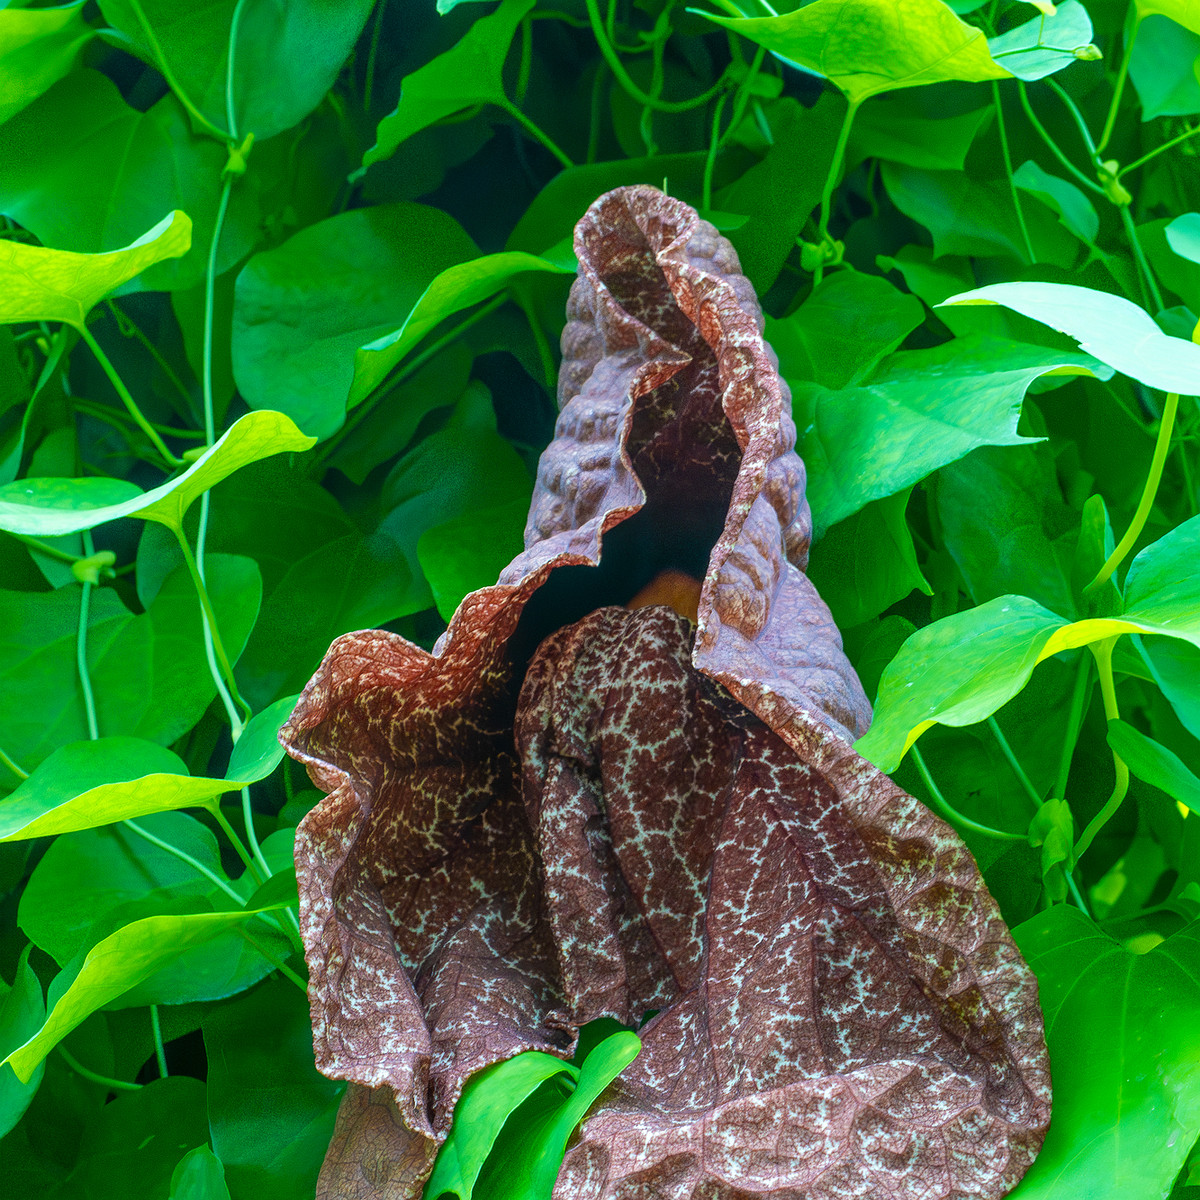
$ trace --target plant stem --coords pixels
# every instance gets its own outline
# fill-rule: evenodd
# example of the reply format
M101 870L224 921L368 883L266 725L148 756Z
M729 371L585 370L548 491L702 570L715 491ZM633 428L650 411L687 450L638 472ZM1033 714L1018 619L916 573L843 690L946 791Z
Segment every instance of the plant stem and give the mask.
M192 404L192 396L178 375L155 345L140 328L111 298L104 302L117 324L119 332L125 337L132 337L142 345L153 358L173 386L187 404L190 411ZM161 432L162 426L156 426Z
M1029 100L1024 81L1018 80L1018 95L1027 118L1037 133L1059 161L1086 188L1099 195L1105 195L1104 189L1096 181L1077 168L1059 147L1037 117Z
M262 852L255 828L249 786L244 786L241 790L242 809L243 821L248 841L255 861L258 865L265 879L270 877L270 869Z
M1154 275L1147 260L1136 231L1128 205L1120 205L1119 210L1124 228L1141 277L1147 290L1146 307L1153 303L1155 314L1164 308L1163 300Z
M625 69L603 25L597 6L597 0L585 0L592 31L602 55L623 89L641 106L668 113L679 113L704 105L727 85L724 76L703 93L687 101L665 101L651 96L641 90Z
M823 245L828 234L828 226L831 213L832 195L841 171L852 125L860 103L859 101L849 101L843 118L822 192L817 235L817 243ZM819 283L823 275L823 262L818 262L814 274L814 283Z
M214 610L196 559L181 528L173 527L187 567L198 595L206 628L216 660L212 665L213 677L230 721L235 742L245 727L234 704L235 698L249 717L251 711L239 694L231 665L221 640Z
M263 874L256 862L251 856L245 845L221 810L218 798L206 807L230 841L243 864L259 886L264 883L270 873L268 868Z
M997 721L994 716L989 716L987 720L1003 754L1023 788L1031 799L1036 809L1042 807L1043 799L1034 787L1026 772L1017 758Z
M1135 11L1135 18L1126 43L1115 86L1103 129L1097 148L1097 153L1102 152L1108 143L1114 128L1138 32L1143 17Z
M1014 210L1031 265L1036 264L1037 260L1026 222L1017 186L1015 182L1009 143L1006 130L998 82L993 79L992 84L993 105L997 118L997 130Z
M87 660L87 638L91 590L93 585L90 581L84 579L81 583L81 598L76 643L76 659L81 689L83 696L89 740L99 740L99 734L94 697Z
M134 1082L128 1082L100 1074L84 1066L67 1050L61 1041L56 1047L57 1051L72 1070L83 1078L116 1091L136 1091L141 1089L144 1085Z
M1086 150L1091 160L1098 165L1099 157L1098 149L1091 136L1090 131L1081 113L1071 97L1053 78L1047 77L1045 82L1059 97L1071 115L1080 133Z
M378 48L381 37L381 29L387 0L378 0L376 7L375 19L372 32L365 73L363 96L363 110L369 115L371 104L374 82Z
M564 168L574 167L574 163L540 127L514 104L506 99L496 103L500 107L517 121L529 134L552 154Z
M244 900L227 881L181 849L157 837L140 825L131 817L122 823L145 840L184 862L219 889L240 909L244 907Z
M1061 755L1058 775L1056 781L1054 795L1065 798L1070 769L1082 722L1090 680L1091 656L1081 652L1068 718L1067 728Z
M706 211L712 208L712 180L717 150L719 145L720 123L728 96L722 95L715 106L711 129L710 142L704 168L702 188L702 205Z
M307 996L307 983L281 959L266 949L252 937L244 926L240 932L247 942L265 959L286 978L298 987Z
M1117 174L1119 178L1128 172L1138 168L1167 150L1184 141L1200 133L1200 125L1197 126L1170 140L1118 170Z
M75 396L71 396L71 404L77 410L107 423L116 428L123 428L122 422L129 422L133 420L128 413L101 403ZM176 438L202 440L204 436L202 430L184 429L152 422L151 426L162 435Z
M912 758L934 802L934 806L950 821L957 825L981 835L995 839L1009 841L1026 841L1026 835L996 830L976 822L955 810L946 799L933 779L918 747L914 744L910 750Z
M0 747L0 766L4 767L8 770L20 780L28 779L30 773L22 769L16 761L12 758Z
M158 433L141 412L125 384L87 326L85 322L76 327L82 338L88 345L130 414L169 466L173 468L183 465L183 460L178 458L166 447Z
M1128 767L1114 751L1113 756L1115 779L1113 791L1104 805L1084 830L1075 846L1075 857L1077 862L1092 844L1097 834L1118 810L1128 791L1129 779ZM1106 718L1110 722L1119 718L1112 667L1112 655L1114 646L1121 635L1118 634L1089 646L1097 665L1103 699Z
M1109 579L1132 548L1143 529L1154 502L1161 479L1163 469L1170 447L1171 437L1179 402L1178 393L1167 393L1166 400L1150 468L1139 504L1129 527L1120 542L1093 579L1083 590L1084 597L1088 596Z
M168 1072L157 1004L149 1004L149 1011L156 1056L160 1078L168 1078Z

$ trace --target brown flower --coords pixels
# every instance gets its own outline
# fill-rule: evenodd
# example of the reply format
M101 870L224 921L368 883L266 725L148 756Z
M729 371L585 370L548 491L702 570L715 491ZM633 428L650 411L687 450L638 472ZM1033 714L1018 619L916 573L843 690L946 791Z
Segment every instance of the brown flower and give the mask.
M652 1009L640 1056L600 1101L566 1155L556 1200L700 1200L1001 1197L1037 1154L1049 1117L1049 1085L1036 985L957 835L852 751L871 714L827 609L804 574L811 526L787 393L761 335L760 309L729 244L685 205L644 186L602 196L576 228L579 274L569 300L556 439L542 457L523 551L494 585L466 598L432 654L386 632L353 633L334 643L282 735L328 796L300 825L296 850L317 1062L327 1075L350 1080L318 1194L334 1197L418 1197L467 1076L529 1047L569 1055L579 1024L607 1014L632 1024ZM702 579L693 622L652 601L669 592L687 613L687 577Z

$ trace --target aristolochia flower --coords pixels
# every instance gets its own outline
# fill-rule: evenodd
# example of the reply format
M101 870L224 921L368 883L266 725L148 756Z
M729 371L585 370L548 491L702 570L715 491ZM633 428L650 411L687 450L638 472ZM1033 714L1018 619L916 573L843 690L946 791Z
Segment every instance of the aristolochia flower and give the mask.
M827 609L804 574L811 526L787 393L761 335L761 312L730 245L685 205L645 186L612 191L593 205L575 231L580 273L569 299L556 438L542 457L523 551L495 585L466 597L432 654L388 632L353 633L335 642L284 732L285 744L329 795L300 825L296 850L317 1062L326 1075L351 1081L321 1178L322 1197L418 1197L467 1076L527 1048L568 1056L580 1024L607 1014L632 1025L650 1011L641 1054L599 1102L566 1153L555 1200L815 1200L1001 1197L1036 1156L1050 1115L1049 1081L1035 984L958 836L852 750L871 713ZM652 603L674 581L675 609Z

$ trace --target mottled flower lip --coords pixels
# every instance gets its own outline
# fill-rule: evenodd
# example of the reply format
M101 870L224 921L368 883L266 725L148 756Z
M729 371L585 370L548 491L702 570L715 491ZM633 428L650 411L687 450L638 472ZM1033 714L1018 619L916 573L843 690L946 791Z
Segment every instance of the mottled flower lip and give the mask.
M1049 1095L1036 989L965 849L951 831L851 750L851 739L866 730L871 711L827 609L803 572L811 529L788 394L761 334L762 316L730 245L685 205L645 186L611 191L593 204L575 232L580 272L569 301L556 439L542 456L523 551L492 586L466 597L431 654L382 630L351 634L335 641L280 738L328 796L302 822L295 845L317 1064L326 1074L351 1081L322 1178L321 1197L416 1196L467 1075L529 1047L560 1053L572 1023L539 906L537 857L515 783L513 643L522 634L521 617L558 603L568 567L605 567L628 531L704 492L708 462L734 462L703 578L692 662L773 730L830 789L874 852L883 887L904 928L962 958L987 1005L1016 1012L1008 1041L1038 1104L1018 1159L1030 1162L1049 1116ZM917 903L943 872L971 897L975 911L962 928ZM548 629L571 622L607 598L596 594L577 612L542 613ZM694 455L698 464L671 493L672 454ZM448 992L440 983L449 961L461 978ZM476 999L504 992L481 1019ZM487 935L471 922L487 898ZM645 416L658 406L669 418L657 426ZM704 407L714 380L721 408ZM670 389L687 388L674 416ZM927 987L944 987L932 965Z

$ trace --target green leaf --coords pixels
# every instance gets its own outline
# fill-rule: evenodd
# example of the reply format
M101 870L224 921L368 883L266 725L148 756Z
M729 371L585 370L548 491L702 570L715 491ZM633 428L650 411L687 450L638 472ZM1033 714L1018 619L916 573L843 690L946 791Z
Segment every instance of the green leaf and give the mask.
M155 263L185 254L191 246L191 220L179 211L170 214L134 242L122 249L106 253L82 254L29 245L10 240L0 240L0 322L60 321L82 329L88 312L102 299Z
M1165 236L1172 250L1181 257L1195 263L1200 263L1200 213L1190 212L1176 218L1165 228Z
M579 1069L566 1061L538 1051L526 1051L470 1076L455 1108L452 1129L438 1155L433 1172L425 1188L425 1195L436 1198L447 1192L466 1200L471 1200L476 1182L485 1162L510 1115L545 1081L563 1073L574 1082L578 1080Z
M82 19L83 0L55 8L32 9L7 7L0 11L0 125L12 117L72 69L79 52L94 33Z
M216 694L207 662L199 606L190 577L181 567L168 579L145 614L133 616L110 587L95 588L91 598L88 633L88 658L101 734L108 736L128 735L168 745L196 724ZM0 725L4 748L30 771L57 747L88 737L82 698L73 689L77 675L76 648L79 618L79 594L75 586L48 593L0 592ZM260 584L256 565L243 558L212 554L207 561L208 586L227 651L236 660L259 611Z
M1051 16L1040 15L996 37L988 39L988 48L994 60L1020 79L1037 80L1061 70L1076 61L1074 49L1089 45L1092 38L1092 24L1086 9L1076 0L1061 0Z
M1064 871L1072 870L1075 862L1074 849L1074 822L1071 810L1065 799L1051 798L1039 807L1029 826L1030 845L1041 850L1040 863L1043 881L1048 897L1052 903L1064 902L1068 890Z
M45 1022L36 1033L2 1061L12 1066L19 1079L26 1082L53 1047L90 1015L158 972L187 950L212 939L259 914L252 910L149 917L127 925L94 946L64 990L52 985L52 1003Z
M813 547L807 572L841 628L850 628L871 619L915 589L933 594L918 565L913 539L904 516L911 488L884 499L874 501L831 528Z
M730 18L688 9L832 80L854 105L882 91L954 80L975 81L1012 77L1009 70L992 60L983 31L964 22L940 0L816 0L810 5L778 16L755 18Z
M936 480L936 504L944 542L961 573L968 593L977 604L1011 592L1025 595L1056 612L1073 614L1075 605L1071 574L1080 516L1064 503L1050 451L1043 445L999 448L985 447L944 468Z
M184 110L170 94L142 113L125 103L115 84L97 71L81 68L62 80L0 128L0 210L36 235L42 245L87 253L113 251L132 242L169 212L181 209L193 222L192 249L175 260L151 265L122 290L188 288L202 281L222 187L221 173L226 161L226 149L209 138L192 138ZM217 259L218 273L227 269L252 250L260 235L260 188L252 181L232 190Z
M29 536L52 537L91 528L122 517L136 517L181 529L185 511L201 494L243 466L278 453L307 450L316 440L301 433L289 417L280 412L265 411L245 414L183 474L155 489L115 503L112 495L127 492L129 485L106 479L81 478L75 479L29 478L0 487L0 529Z
M234 108L240 135L252 132L260 143L297 123L318 105L334 83L373 6L372 0L292 0L285 4L245 4L240 20L235 58ZM235 0L218 0L199 6L174 0L119 0L100 0L100 8L109 24L123 34L122 46L156 67L169 70L187 96L218 129L225 130L227 57ZM139 6L155 36L152 45L135 10Z
M1161 15L1151 15L1143 20L1137 31L1129 72L1142 107L1142 121L1148 121L1165 116L1192 115L1200 112L1200 83L1193 67L1200 54L1200 35Z
M833 391L794 377L787 359L781 359L781 372L792 388L794 414L800 435L798 449L808 468L808 495L818 528L827 528L872 500L896 493L981 445L1013 445L1029 441L1015 432L1025 391L1034 380L1049 374L1104 374L1100 365L1084 356L972 335L929 350L899 352L884 360L865 383Z
M765 336L780 357L781 369L789 380L808 380L830 388L843 388L857 382L898 346L924 320L924 310L916 297L905 295L881 277L853 271L843 271L824 277L800 307L784 319L767 318Z
M304 430L324 439L341 427L350 404L358 350L401 329L444 268L477 257L476 246L453 218L434 208L407 202L349 211L306 228L275 249L256 255L241 272L236 287L233 333L233 364L239 389L252 408L286 411Z
M1168 1193L1200 1130L1200 929L1193 924L1142 954L1134 953L1109 937L1075 908L1059 904L1013 930L1017 944L1038 978L1055 1088L1053 1120L1042 1152L1022 1183L1011 1194L1014 1200L1057 1200L1084 1195L1090 1200L1157 1200Z
M321 1076L314 1066L310 1015L305 996L284 980L270 981L237 1001L213 1008L202 1024L208 1060L208 1107L213 1147L223 1163L232 1193L258 1200L291 1200L314 1190L317 1173L333 1133L335 1113L345 1085Z
M947 305L1000 304L1069 335L1079 342L1081 348L1110 367L1154 388L1190 395L1200 392L1200 345L1162 333L1154 320L1142 308L1118 296L1075 285L1031 281L995 284L957 295L943 302Z
M640 1052L641 1043L635 1033L625 1030L608 1036L588 1054L583 1063L574 1089L563 1103L545 1111L525 1128L516 1130L517 1140L493 1158L481 1181L481 1193L494 1200L550 1200L570 1136L605 1089Z
M1164 633L1200 647L1200 578L1190 565L1197 561L1200 523L1199 516L1139 553L1127 576L1124 614L1069 622L1026 597L1008 595L927 626L911 636L882 676L873 727L855 746L860 753L885 771L893 770L919 736L934 724L963 726L985 719L1012 698L1027 682L1036 664L1052 655L1123 633Z
M448 622L464 598L472 592L495 583L500 572L524 547L523 536L529 505L527 497L519 496L504 505L470 511L452 520L426 529L417 542L418 558L440 615Z
M231 753L227 777L240 783L249 783L264 779L272 773L284 756L284 751L278 740L278 731L290 716L298 698L297 694L282 698L252 717L243 730Z
M190 899L195 910L224 907L227 897L187 862L147 841L122 824L62 835L54 840L35 867L21 896L17 922L28 938L62 967L112 930L92 934L95 927L117 911L133 919L170 910L179 900ZM173 812L143 817L139 826L221 876L220 852L213 832L192 816Z
M41 985L28 960L33 947L27 946L18 959L14 982L11 986L0 979L0 1053L8 1054L29 1039L41 1026L45 1018L45 1005ZM44 1068L39 1064L29 1079L23 1081L17 1078L11 1066L0 1066L0 1139L9 1132L21 1118L41 1084Z
M992 118L993 110L987 106L956 115L942 116L926 111L923 102L930 93L907 91L876 99L865 105L856 116L850 135L847 162L851 163L868 158L876 158L931 170L963 170L967 154L980 130Z
M1138 15L1142 18L1155 14L1160 14L1169 18L1194 33L1200 34L1200 0L1134 0Z
M389 157L401 143L419 131L468 108L483 104L508 105L502 78L503 66L518 25L534 5L535 0L503 0L493 13L479 18L454 46L402 80L400 96L396 109L380 121L376 133L376 142L364 155L363 168Z
M229 1200L230 1194L226 1184L224 1166L207 1145L202 1145L189 1152L180 1160L171 1177L169 1200Z
M1200 648L1174 639L1157 637L1146 639L1136 638L1138 650L1152 678L1171 704L1184 727L1195 737L1200 738Z
M1018 188L1036 197L1056 213L1064 226L1084 243L1094 243L1099 232L1099 218L1091 201L1076 185L1046 172L1032 160L1027 160L1013 173L1013 181Z
M398 329L362 346L355 354L354 379L348 402L349 407L354 407L383 382L390 371L433 329L445 318L488 299L505 288L514 277L527 272L548 272L558 274L574 274L574 270L523 252L509 251L481 257L446 268L433 279Z
M1160 789L1194 812L1200 812L1200 780L1177 755L1124 721L1110 720L1107 727L1107 740L1116 754L1123 759L1136 777Z

